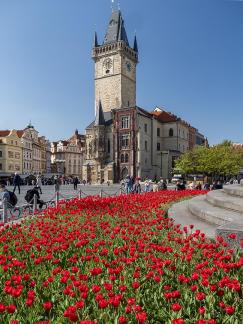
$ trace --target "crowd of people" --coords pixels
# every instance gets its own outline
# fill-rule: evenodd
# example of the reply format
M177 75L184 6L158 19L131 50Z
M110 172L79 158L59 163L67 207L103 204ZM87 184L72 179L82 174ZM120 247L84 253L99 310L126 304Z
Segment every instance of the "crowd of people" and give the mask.
M141 183L140 180L142 180L138 177L134 178L129 175L122 181L122 184L124 184L125 190L125 191L127 194L132 193L141 193L142 191ZM155 192L161 190L166 190L167 188L167 184L166 180L162 179L160 181L156 181L152 182L152 180L146 179L144 183L144 192Z

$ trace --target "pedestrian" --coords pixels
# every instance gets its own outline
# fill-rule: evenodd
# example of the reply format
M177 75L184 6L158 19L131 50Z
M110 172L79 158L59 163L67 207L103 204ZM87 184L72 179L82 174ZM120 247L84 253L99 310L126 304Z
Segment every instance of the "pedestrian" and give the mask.
M77 186L79 182L79 181L77 177L75 177L73 181L74 189L75 190L77 190Z
M132 181L130 176L129 175L127 176L126 177L124 181L125 185L125 190L128 195L132 190Z
M199 182L196 187L197 190L202 190L202 186L200 182Z
M203 187L204 190L210 190L210 184L207 182L206 182Z
M135 182L133 186L133 192L139 194L141 193L141 183L140 185L139 179L135 179Z
M21 179L17 172L15 172L15 177L14 175L13 183L14 187L13 192L15 192L16 188L17 187L18 187L18 191L20 195L20 187Z
M146 179L144 185L144 192L149 192L150 190L150 183L148 179Z
M36 186L42 195L42 184L41 177L38 175L36 179Z
M54 188L55 192L59 192L60 191L60 187L61 181L59 177L57 176L55 176L54 181Z
M0 185L0 189L1 197L0 195L1 200L0 203L0 207L2 206L4 198L5 199L7 199L7 202L10 202L10 195L8 191L5 186L5 184L1 183Z
M159 188L158 183L155 181L152 187L153 192L158 192Z
M29 204L33 205L34 199L35 194L37 198L37 204L39 205L39 209L43 209L42 208L44 204L44 201L40 199L39 190L40 189L36 186L33 186L35 187L27 191L26 196L25 194L25 199L28 203Z

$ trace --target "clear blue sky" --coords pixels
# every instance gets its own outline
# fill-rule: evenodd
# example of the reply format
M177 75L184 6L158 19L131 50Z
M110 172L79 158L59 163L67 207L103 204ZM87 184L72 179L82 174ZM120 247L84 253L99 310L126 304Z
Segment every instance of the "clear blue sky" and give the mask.
M156 105L161 106L190 122L208 137L211 144L227 139L243 143L242 125L243 121L243 1L208 0L121 0L121 8L130 43L136 30L138 40L140 61L137 71L137 105L151 111ZM91 53L94 29L98 34L99 42L103 39L111 13L111 0L0 0L0 129L24 128L30 120L39 132L51 140L63 139L69 137L77 127L81 133L94 117L94 84L93 80L94 68Z

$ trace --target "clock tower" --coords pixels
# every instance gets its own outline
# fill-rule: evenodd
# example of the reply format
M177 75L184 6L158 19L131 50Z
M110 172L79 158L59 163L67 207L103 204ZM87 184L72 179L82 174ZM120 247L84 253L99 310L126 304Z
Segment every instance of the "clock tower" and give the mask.
M117 109L136 106L136 66L138 62L138 49L136 35L134 41L134 46L130 47L125 28L123 19L120 10L116 11L113 11L111 16L106 34L102 45L98 44L97 36L95 32L93 52L92 56L95 63L95 107L97 107L100 101L104 112L109 112L113 109Z

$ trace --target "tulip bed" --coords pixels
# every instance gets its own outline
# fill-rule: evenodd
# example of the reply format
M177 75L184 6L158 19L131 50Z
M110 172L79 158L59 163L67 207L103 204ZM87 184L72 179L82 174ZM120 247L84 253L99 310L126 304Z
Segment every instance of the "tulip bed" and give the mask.
M166 216L166 207L177 200L202 193L198 191L165 191L161 192L105 198L93 197L62 203L59 207L46 210L44 214L18 224L2 227L0 233L0 323L20 324L63 324L67 323L100 324L149 323L153 324L175 323L220 323L241 323L242 307L242 292L241 288L243 257L227 248L227 243L220 238L215 241L210 241L199 230L193 231L193 225L183 229Z

